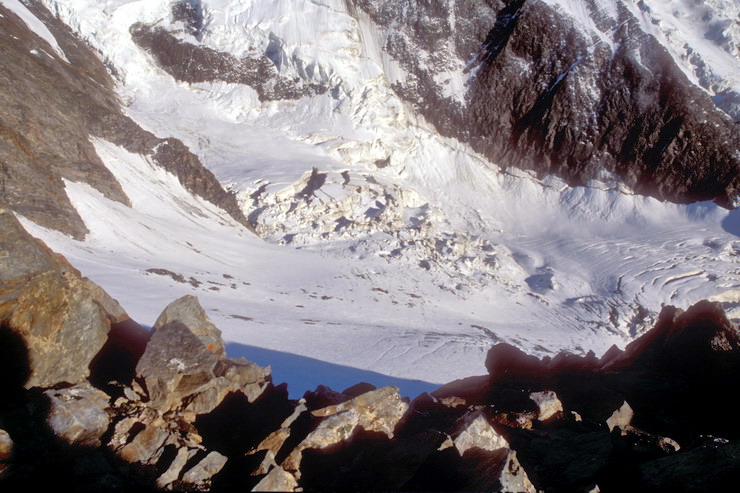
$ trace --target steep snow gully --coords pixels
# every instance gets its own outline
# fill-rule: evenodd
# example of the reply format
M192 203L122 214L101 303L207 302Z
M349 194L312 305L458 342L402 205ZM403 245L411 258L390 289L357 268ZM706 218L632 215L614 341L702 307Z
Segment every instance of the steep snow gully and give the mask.
M125 114L159 138L176 137L186 144L237 200L259 237L214 205L192 194L172 175L148 158L96 137L90 139L98 155L128 197L131 206L111 200L84 182L65 181L66 193L90 233L81 242L21 217L24 226L119 300L139 323L152 324L162 306L185 294L196 294L214 322L223 330L229 354L272 365L276 381L288 381L291 395L299 395L319 382L342 389L346 379L398 384L406 395L414 395L434 384L479 373L491 344L506 341L540 357L561 350L602 353L614 343L621 347L653 325L662 305L685 308L704 298L722 302L730 317L740 318L740 243L737 214L710 201L680 205L637 194L613 173L604 171L581 186L572 186L557 176L498 166L463 140L442 136L418 107L393 89L417 76L389 52L388 40L407 36L400 26L393 37L373 19L372 2L285 0L212 0L190 1L1 0L62 57L53 36L31 12L43 5L88 43L111 69ZM638 2L616 0L547 2L581 29L591 29L614 12L633 11L648 33L669 51L681 71L728 113L736 112L738 81L737 26L731 23L733 2ZM461 59L453 45L428 46L414 63L433 71L443 98L464 104L475 60ZM453 0L440 3L450 15L436 24L434 18L418 17L419 29L461 28L460 5ZM414 2L400 2L403 20L414 16Z

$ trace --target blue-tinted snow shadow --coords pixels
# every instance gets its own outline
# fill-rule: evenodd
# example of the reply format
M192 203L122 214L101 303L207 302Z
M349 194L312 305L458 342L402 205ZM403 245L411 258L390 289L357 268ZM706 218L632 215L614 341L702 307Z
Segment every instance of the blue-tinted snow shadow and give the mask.
M289 397L296 399L302 397L306 390L314 390L320 383L337 391L341 391L360 382L367 382L377 387L390 386L398 387L402 396L413 398L423 392L431 392L437 389L440 385L417 380L406 379L384 375L379 373L326 362L308 357L235 343L228 343L226 347L227 357L243 357L248 360L263 366L270 365L272 369L273 383L288 382Z
M740 237L740 208L734 208L722 221L722 226L725 231L733 235Z

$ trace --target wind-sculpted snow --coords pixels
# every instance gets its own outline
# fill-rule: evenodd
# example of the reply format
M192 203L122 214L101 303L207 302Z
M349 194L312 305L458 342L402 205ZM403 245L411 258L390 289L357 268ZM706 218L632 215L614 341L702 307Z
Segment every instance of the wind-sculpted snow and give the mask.
M465 100L459 91L482 73L474 36L457 44L430 44L417 61L421 68L433 67L439 99L418 100L429 106L420 109L396 84L419 75L390 55L376 16L350 2L250 1L202 0L200 11L185 16L168 1L43 1L95 48L114 70L127 115L154 134L179 138L236 197L260 239L215 206L186 191L175 177L140 155L98 138L91 140L98 155L130 199L132 207L110 200L84 183L66 182L66 192L90 233L83 243L25 220L24 225L132 310L131 316L143 324L153 323L161 307L183 294L196 294L229 343L273 350L399 377L437 383L478 373L491 342L509 342L538 355L560 350L604 352L613 342L622 346L651 326L662 304L684 307L713 296L737 319L740 243L730 223L733 213L710 202L679 206L639 195L603 169L581 187L571 187L562 179L509 167L505 172L469 145L439 135L427 119L430 111L458 111ZM136 24L161 29L181 42L240 59L268 57L278 77L328 87L327 92L288 100L261 98L258 89L231 79L177 80L158 64L155 55L133 42L131 28ZM485 37L490 32L491 8L471 0L460 3L445 21L430 24L404 1L396 20L407 19L423 33L444 37L446 25ZM500 32L510 28L516 8L500 19ZM305 390L299 376L288 383L297 396ZM533 69L526 60L519 61L520 74ZM582 69L569 63L558 74ZM477 15L458 16L464 6Z

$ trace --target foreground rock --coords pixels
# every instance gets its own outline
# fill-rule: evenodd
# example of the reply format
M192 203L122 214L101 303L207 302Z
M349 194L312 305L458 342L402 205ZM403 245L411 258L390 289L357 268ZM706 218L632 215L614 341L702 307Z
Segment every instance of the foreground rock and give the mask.
M701 302L684 312L667 306L655 327L622 350L613 348L600 358L562 353L552 358L537 359L503 343L492 347L486 360L487 375L459 380L409 402L396 388L358 384L340 392L321 385L297 401L289 399L286 385L273 386L269 368L225 356L223 339L196 299L188 295L167 306L150 334L129 320L115 301L22 230L14 215L1 213L0 245L15 261L0 256L3 392L0 402L0 480L3 487L108 490L163 489L181 491L235 490L274 491L501 491L510 492L631 491L647 487L656 491L728 491L740 481L740 427L731 415L733 390L740 387L740 333L715 303Z
M59 390L48 389L44 394L49 401L49 408L47 422L54 434L71 444L95 447L102 445L100 439L107 431L110 425L110 416L107 410L109 406L109 396L86 383Z
M225 357L225 351L224 343L221 337L221 331L214 325L198 302L197 298L191 295L186 295L174 301L167 306L157 319L153 327L155 332L171 322L178 321L184 325L195 335L199 338L202 344L210 351L219 357Z
M270 382L270 367L263 368L245 360L224 358L224 344L219 331L210 321L195 297L186 296L167 307L155 325L154 332L136 368L137 377L142 381L149 406L164 412L175 409L186 409L195 414L206 414L220 404L227 394L241 391L251 403L258 397Z
M25 373L23 385L28 388L36 386L48 387L61 382L80 383L89 375L88 366L105 342L112 322L121 322L128 318L119 305L98 286L86 279L63 258L29 235L10 211L0 203L0 323L3 330L9 330L22 340L27 353L18 357L27 359L26 368L18 370Z

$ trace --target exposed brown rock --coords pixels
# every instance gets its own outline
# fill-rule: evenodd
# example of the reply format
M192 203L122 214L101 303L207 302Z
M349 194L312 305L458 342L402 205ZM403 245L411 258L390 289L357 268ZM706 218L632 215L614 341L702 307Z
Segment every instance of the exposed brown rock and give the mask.
M89 375L88 366L105 342L111 321L125 316L119 305L92 282L84 278L61 256L53 253L40 242L29 235L10 211L0 204L0 267L0 322L23 339L28 350L30 374L24 385L28 388L35 386L49 387L61 382L78 383ZM107 312L105 308L113 309L113 313Z
M357 424L367 431L375 431L384 433L391 439L397 424L408 408L408 404L401 399L398 387L384 387L383 388L364 393L347 402L323 408L312 412L313 416L322 417L333 416L337 414L351 410L357 410Z
M626 401L607 419L606 423L610 431L617 427L623 429L631 424L634 412Z
M197 318L187 320L205 335L201 339L179 320L170 322L155 331L136 369L137 375L144 382L149 400L148 405L165 412L177 408L186 408L197 414L204 414L214 409L231 392L240 391L251 401L257 398L269 383L270 369L260 367L245 360L232 360L219 357L209 346L223 347L220 335L208 320ZM193 306L191 300L185 299L183 303ZM195 315L188 311L188 318ZM204 312L197 314L205 316Z
M509 448L509 444L504 437L495 431L484 414L480 412L473 412L463 417L461 421L458 425L458 430L452 433L455 437L453 442L455 447L461 456L468 450L474 448L478 448L483 450L492 451L504 448Z
M195 453L195 451L187 449L186 447L182 447L177 450L177 454L174 460L170 464L166 471L157 479L156 483L159 488L165 488L179 478L182 471L187 462Z
M63 180L87 183L108 198L128 205L130 201L117 181L98 156L89 137L97 137L123 147L131 152L152 157L152 161L175 175L186 189L224 209L236 220L251 229L233 196L224 190L214 176L182 142L173 138L161 139L141 128L123 113L119 99L114 90L115 83L105 66L87 44L78 39L65 24L56 18L39 1L27 2L28 8L42 21L54 36L70 62L64 61L10 11L0 4L0 56L5 66L14 68L0 72L0 198L12 209L43 226L61 231L78 239L83 238L88 231L66 194Z
M223 468L227 461L226 457L214 451L210 453L184 474L182 480L184 482L199 485L203 485L206 483Z
M283 491L294 491L298 487L298 483L293 475L278 466L272 469L255 487L252 491L258 492Z
M329 488L335 490L394 490L591 491L597 483L604 491L633 491L647 484L655 491L719 489L738 479L738 424L717 410L731 409L731 392L739 383L740 333L716 304L701 302L684 312L665 307L655 328L622 350L611 349L606 356L564 354L539 360L503 344L492 348L486 362L491 374L452 382L433 394L422 394L408 404L393 386L375 389L364 383L337 393L323 386L298 401L289 401L286 387L271 385L269 370L249 362L225 358L207 346L222 347L219 333L194 298L184 298L166 308L137 364L137 380L110 386L119 389L112 406L107 395L82 379L73 385L52 379L51 388L25 390L0 406L0 422L9 435L0 431L0 476L16 487L49 470L101 487L156 487L178 490L239 489L263 491ZM103 326L126 315L103 291L85 281L60 257L54 255L25 233L11 213L1 213L0 246L19 260L0 265L2 329L28 345L29 363L32 367L47 321L80 310L93 310ZM66 297L58 312L18 301L26 291ZM12 316L20 309L46 313L28 317L38 330L27 337ZM70 454L59 467L61 442ZM22 388L26 377L12 384Z
M141 47L147 50L156 60L159 66L177 80L191 83L219 81L250 86L255 89L261 101L293 99L325 93L329 88L318 84L303 83L300 79L294 80L281 76L278 72L274 62L264 55L260 57L244 57L238 58L230 54L216 51L206 46L183 41L174 34L163 28L137 24L131 27L132 39Z
M558 398L556 393L552 391L544 391L532 393L528 396L538 405L538 415L537 419L540 421L545 421L563 412L563 407L562 403Z

